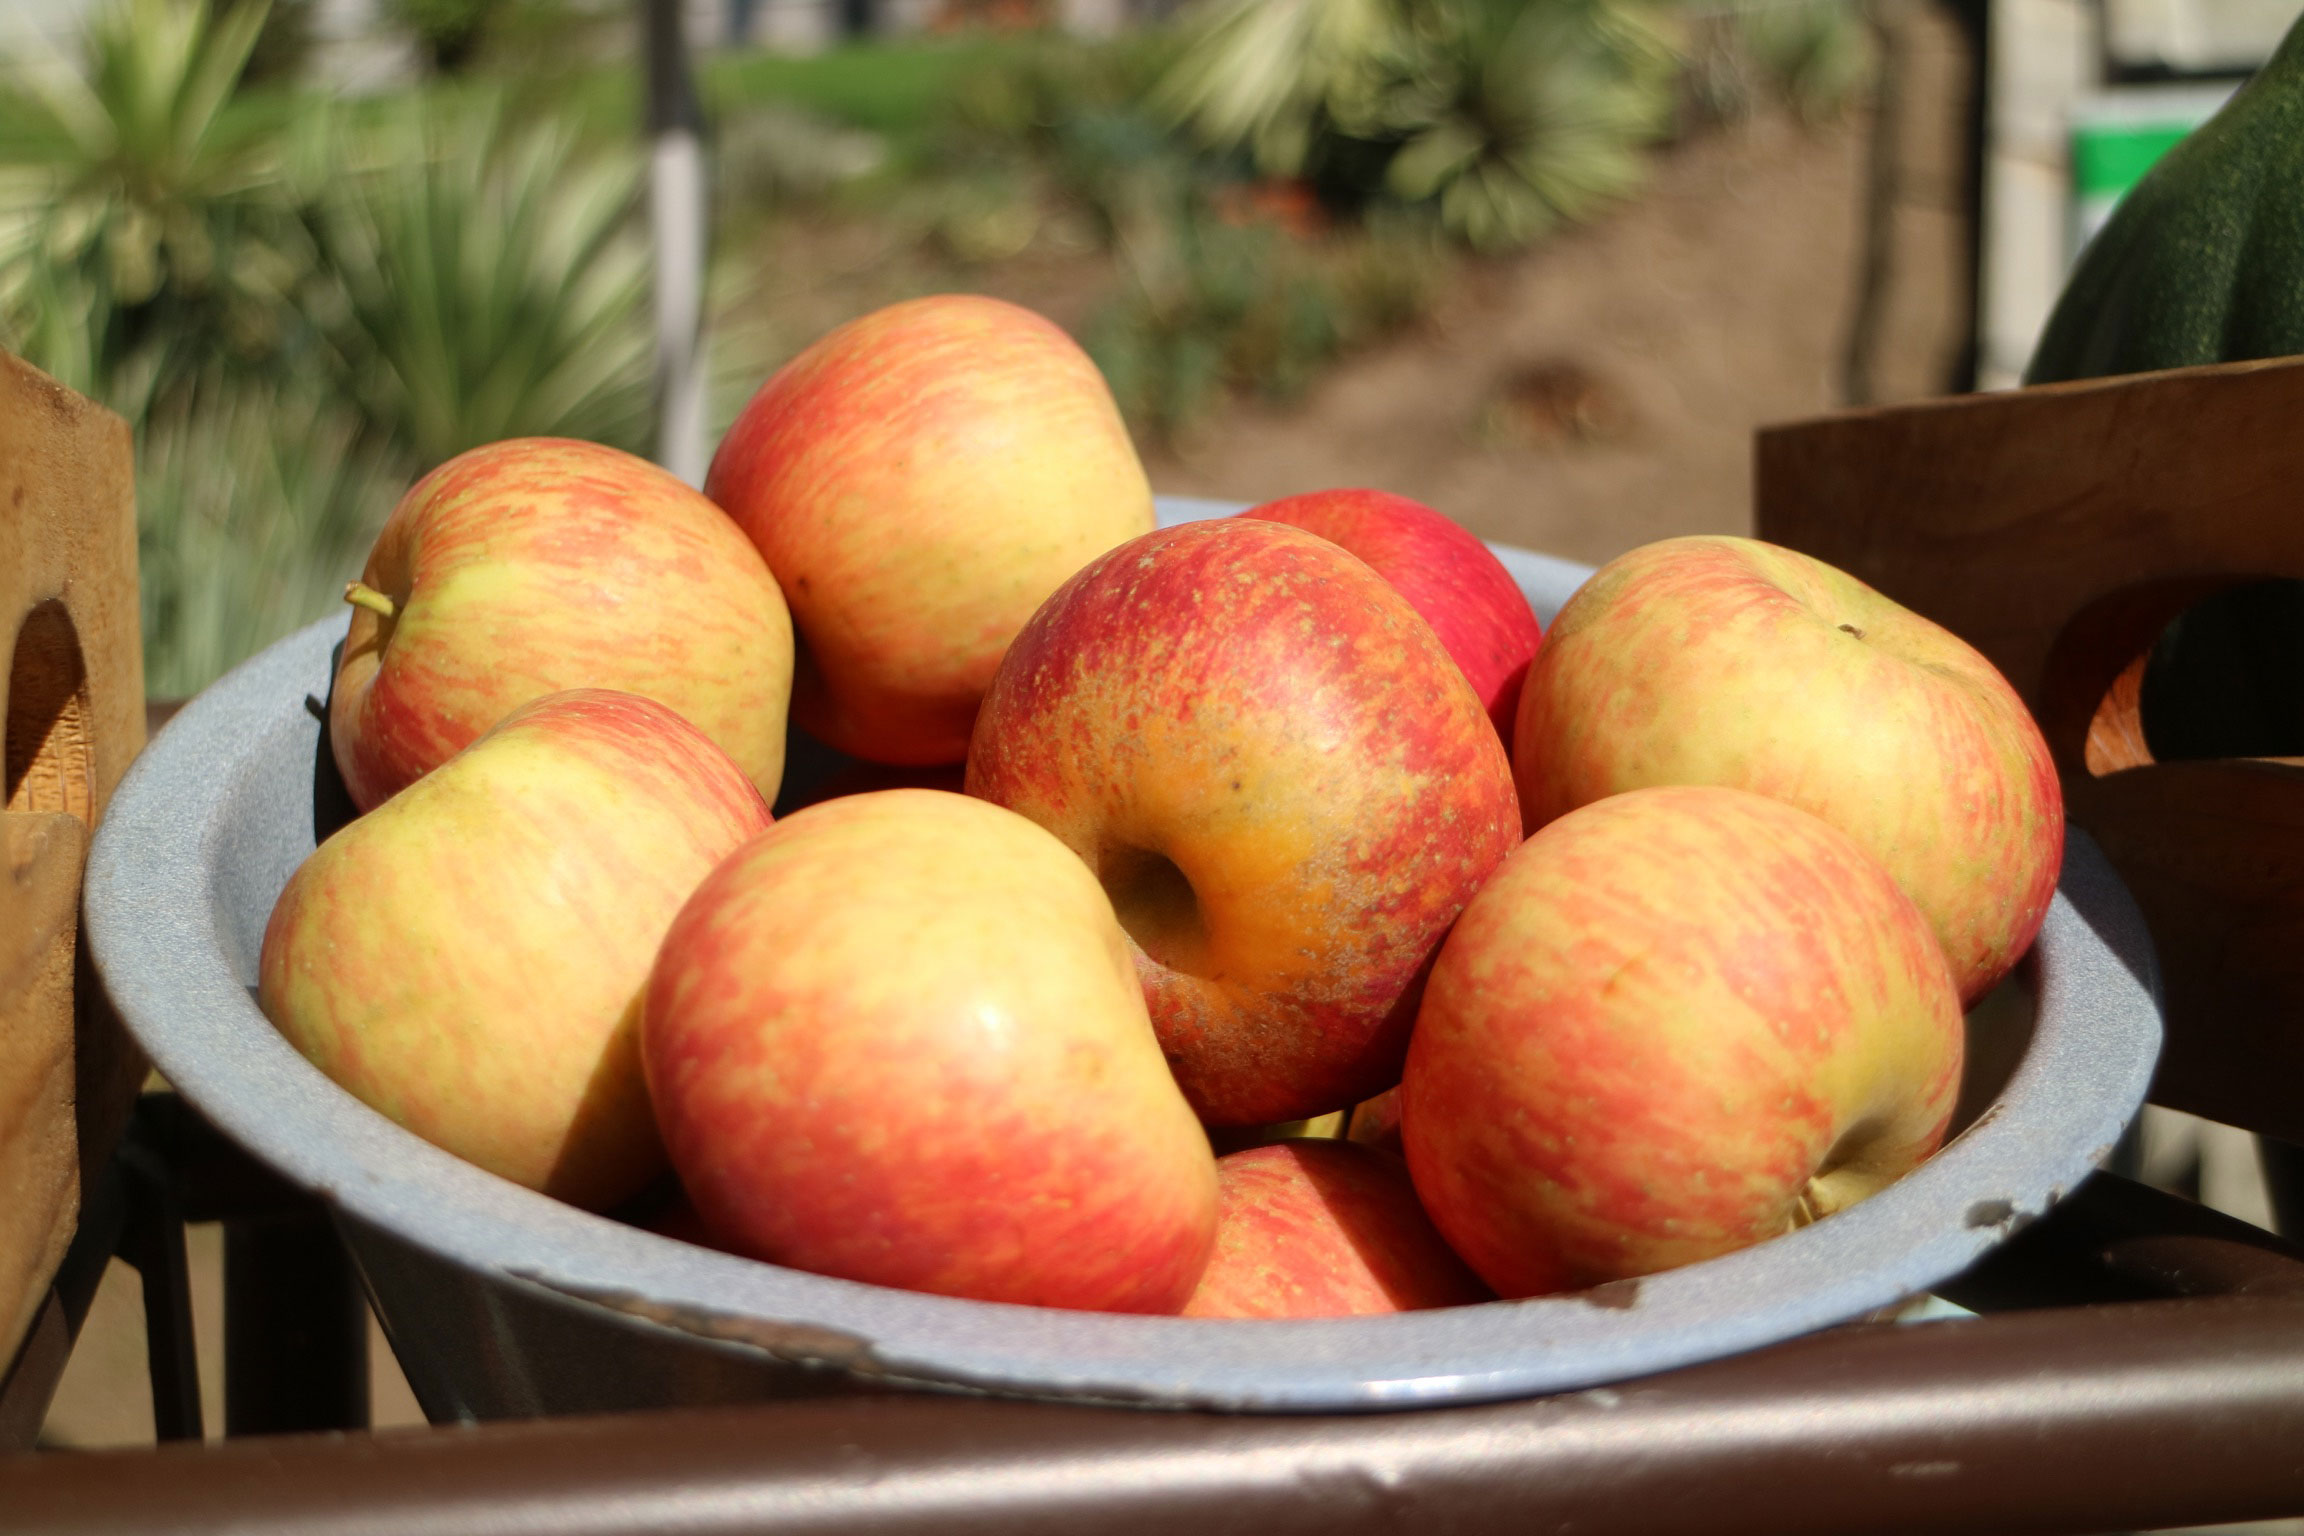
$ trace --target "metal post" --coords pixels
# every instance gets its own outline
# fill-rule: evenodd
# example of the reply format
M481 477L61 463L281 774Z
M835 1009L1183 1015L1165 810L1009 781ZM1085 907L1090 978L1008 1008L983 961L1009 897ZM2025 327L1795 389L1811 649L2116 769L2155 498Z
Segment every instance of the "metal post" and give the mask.
M232 1437L325 1429L366 1429L369 1424L369 1387L365 1307L348 1256L324 1210L313 1210L224 1223L225 1327L225 1430Z
M647 87L647 130L651 143L649 207L655 267L656 375L659 408L657 458L663 466L692 485L701 485L707 468L705 369L701 345L707 221L702 112L687 61L679 0L641 0Z

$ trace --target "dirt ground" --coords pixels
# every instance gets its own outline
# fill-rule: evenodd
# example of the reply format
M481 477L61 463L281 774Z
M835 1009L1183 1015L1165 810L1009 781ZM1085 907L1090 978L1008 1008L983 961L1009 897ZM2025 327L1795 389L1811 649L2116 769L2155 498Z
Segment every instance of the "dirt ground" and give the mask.
M1345 361L1301 400L1285 408L1244 403L1148 464L1158 491L1250 501L1337 484L1375 485L1426 500L1485 536L1594 562L1661 535L1750 529L1749 447L1754 426L1831 409L1840 402L1840 358L1853 308L1868 119L1804 126L1778 115L1708 132L1663 154L1647 192L1603 219L1524 256L1472 267L1429 326ZM1897 132L1901 176L1876 393L1884 401L1941 393L1961 343L1964 246L1953 172L1962 75L1954 35L1926 10L1906 13L1907 105ZM808 267L788 248L766 249L753 303L777 321L723 361L731 415L761 360L930 278L869 230L816 231ZM149 1443L152 1431L138 1283L132 1269L113 1266L46 1424L48 1444L86 1447ZM1083 260L1058 254L1009 263L980 285L1065 319L1081 315L1097 296ZM192 1233L194 1297L210 1433L221 1423L219 1235L210 1227ZM374 1348L378 1424L422 1422L379 1337Z
M1375 485L1428 502L1484 536L1595 562L1660 536L1751 530L1750 449L1753 428L1839 406L1841 354L1853 313L1868 119L1810 127L1772 116L1704 135L1665 156L1648 191L1607 218L1515 260L1476 271L1427 330L1346 362L1291 409L1243 405L1183 450L1150 461L1160 491L1254 501L1333 484ZM1965 235L1956 196L1959 59L1956 35L1927 13L1911 15L1904 38L1909 77L1898 137L1901 188L1874 395L1883 402L1943 393L1962 342Z

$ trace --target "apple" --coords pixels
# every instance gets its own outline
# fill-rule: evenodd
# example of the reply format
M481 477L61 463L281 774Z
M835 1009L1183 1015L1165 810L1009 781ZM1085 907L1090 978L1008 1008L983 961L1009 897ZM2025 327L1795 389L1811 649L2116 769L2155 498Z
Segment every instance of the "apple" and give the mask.
M1490 1300L1493 1296L1447 1247L1419 1204L1405 1167L1397 1158L1350 1141L1296 1138L1237 1152L1218 1160L1221 1200L1214 1254L1183 1314L1190 1317L1269 1318L1372 1315Z
M1331 540L1362 559L1393 585L1430 625L1483 702L1502 740L1510 747L1523 679L1541 640L1541 628L1520 586L1484 543L1439 512L1415 500L1379 490L1354 488L1317 491L1266 502L1237 516L1287 523Z
M1940 1144L1960 1084L1964 1026L1951 973L1926 919L1876 860L1852 839L1799 808L1732 788L1671 787L1632 791L1576 810L1547 825L1504 862L1463 914L1433 968L1403 1076L1401 1134L1417 1192L1447 1242L1501 1295L1523 1297L1635 1276L1734 1251L1855 1203L1916 1166Z
M1054 589L1095 556L1154 527L1151 489L1103 378L1085 354L1054 324L1012 304L973 295L942 295L893 305L833 330L772 376L744 407L716 452L705 489L750 535L783 585L801 640L793 718L836 750L897 766L954 763L964 756L978 703L1012 637Z
M640 694L668 705L723 748L772 802L782 773L793 644L789 615L768 566L722 511L669 473L619 450L565 439L515 439L472 449L429 473L396 505L348 597L355 606L328 707L333 754L356 807L368 811L456 754L523 702L566 688L601 687Z
M1164 1066L1118 923L1094 876L1054 838L1018 815L963 795L899 788L827 801L787 817L712 872L672 923L648 986L642 1042L648 1082L673 1162L708 1231L755 1258L860 1281L971 1298L1074 1308L1174 1313L1192 1292L1214 1239L1217 1176L1208 1142Z
M699 731L658 702L608 690L571 690L523 704L461 753L325 841L292 876L270 916L261 949L259 1003L278 1030L337 1084L414 1133L513 1182L598 1210L634 1195L666 1166L644 1086L638 1049L639 996L662 935L689 894L723 857L770 823L766 804L746 773Z
M1186 1096L1211 1126L1257 1125L1338 1111L1396 1082L1425 966L1465 901L1518 840L1518 816L1506 754L1476 694L1415 610L1367 565L1326 540L1274 522L1225 519L1158 530L1102 556L1056 593L1018 636L985 699L967 764L968 792L1016 810L1054 833L1098 874L1132 941L1155 1028Z
M1819 560L1747 538L1688 537L1646 545L1602 567L1561 611L1529 671L1517 725L1515 760L1521 804L1530 832L1573 809L1641 786L1711 784L1752 790L1809 810L1850 835L1881 861L1934 924L1966 1001L1980 997L2023 956L2046 914L2062 860L2062 793L2045 742L2021 700L1990 662L1956 636Z

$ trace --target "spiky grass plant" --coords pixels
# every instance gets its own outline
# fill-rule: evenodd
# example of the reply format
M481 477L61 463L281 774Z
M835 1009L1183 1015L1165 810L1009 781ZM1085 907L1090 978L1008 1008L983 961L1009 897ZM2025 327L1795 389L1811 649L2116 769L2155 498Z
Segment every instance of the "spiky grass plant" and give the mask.
M1386 167L1386 189L1406 203L1434 202L1444 226L1476 249L1491 250L1526 244L1561 222L1582 219L1637 187L1646 169L1642 150L1668 127L1677 57L1655 14L1618 0L1444 0L1420 7L1415 30L1418 41L1362 123L1354 124L1364 137L1398 137L1399 147Z
M1378 194L1433 210L1449 231L1480 250L1519 244L1633 189L1643 171L1642 148L1668 127L1678 59L1661 12L1643 0L1220 0L1154 98L1212 149L1248 153L1267 174L1316 176L1352 195Z
M1846 108L1862 91L1876 68L1878 55L1872 21L1862 0L1774 0L1770 3L1742 8L1734 13L1737 43L1767 85L1805 119L1825 118Z
M309 390L263 383L167 402L145 421L138 442L139 555L147 690L154 698L186 697L273 640L340 608L343 584L358 571L373 535L408 480L407 467L365 433L356 417Z
M93 17L78 61L61 55L15 61L0 72L0 340L59 378L131 414L223 367L259 372L279 368L303 340L296 300L313 263L277 103L252 103L233 94L268 13L264 0L219 7L158 0L123 0Z
M582 147L576 129L556 119L515 121L492 92L415 104L372 124L320 221L324 257L340 288L340 312L329 318L343 387L373 424L425 467L486 442L530 434L581 437L641 452L647 447L652 363L647 252L635 220L639 175L635 155Z
M1400 0L1213 0L1198 14L1192 46L1152 93L1153 104L1189 127L1205 146L1220 151L1247 150L1265 175L1300 175L1313 152L1316 136L1361 110L1400 58L1406 42Z

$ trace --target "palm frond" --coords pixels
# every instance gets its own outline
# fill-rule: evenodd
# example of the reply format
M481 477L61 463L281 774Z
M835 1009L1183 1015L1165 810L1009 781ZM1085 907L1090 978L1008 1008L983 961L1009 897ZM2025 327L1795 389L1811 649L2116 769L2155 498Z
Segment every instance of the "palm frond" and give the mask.
M498 97L482 92L448 110L409 111L378 125L367 165L345 180L323 218L324 247L344 289L346 316L339 345L345 383L375 420L422 464L434 464L477 444L522 435L566 435L642 450L647 442L652 345L646 322L649 264L635 224L638 164L632 156L578 151L573 128L555 122L513 123Z
M134 414L154 397L189 387L192 376L229 362L268 367L295 329L292 292L309 266L312 252L282 177L271 113L232 96L268 10L268 0L245 0L228 10L156 0L122 0L93 19L79 61L58 54L18 60L0 69L0 339L67 381ZM47 307L62 301L86 319L78 334L66 334Z
M1365 96L1371 78L1383 70L1401 47L1400 18L1392 0L1216 0L1196 21L1194 41L1152 93L1152 104L1173 121L1188 124L1203 143L1218 150L1247 149L1265 174L1299 175L1321 113L1332 105Z

